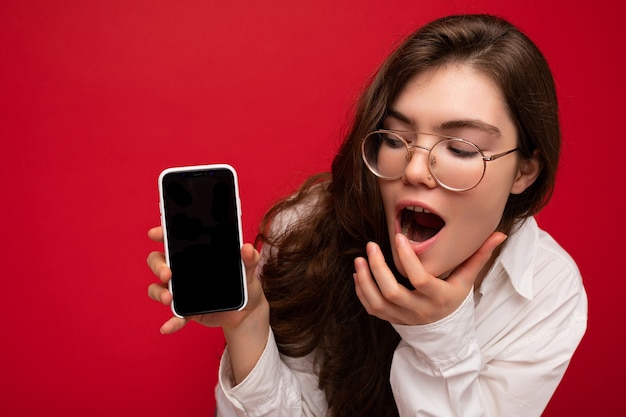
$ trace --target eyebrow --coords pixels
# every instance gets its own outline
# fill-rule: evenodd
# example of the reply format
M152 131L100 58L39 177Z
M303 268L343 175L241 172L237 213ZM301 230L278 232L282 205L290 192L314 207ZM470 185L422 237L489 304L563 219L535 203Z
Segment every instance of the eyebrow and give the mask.
M501 136L501 130L495 126L478 119L460 119L458 120L453 120L445 121L436 126L434 133L438 133L443 131L464 128L472 128L481 130L496 136ZM416 121L394 109L390 108L387 112L387 117L392 117L404 123L414 126Z

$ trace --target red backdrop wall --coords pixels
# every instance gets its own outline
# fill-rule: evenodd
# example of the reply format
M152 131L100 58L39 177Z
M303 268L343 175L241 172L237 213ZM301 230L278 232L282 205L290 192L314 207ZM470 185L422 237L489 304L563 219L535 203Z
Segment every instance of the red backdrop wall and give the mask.
M615 415L621 409L626 343L622 326L626 275L621 260L625 229L622 213L624 184L623 157L626 153L623 127L624 72L623 25L617 0L604 2L475 0L471 1L366 0L268 1L229 2L144 0L140 1L98 0L33 1L5 0L0 3L0 197L2 341L0 345L0 413L5 416L74 415L210 416L217 363L224 342L220 332L193 325L173 336L160 336L159 327L170 311L148 300L145 287L154 280L145 263L146 254L159 246L146 240L146 229L159 223L156 177L164 167L225 161L239 168L246 239L251 240L260 217L274 199L288 192L308 174L326 169L349 122L353 103L363 83L402 37L424 22L452 12L487 12L502 15L520 26L543 49L557 78L565 141L562 168L554 200L538 219L579 262L590 298L589 329L545 416Z

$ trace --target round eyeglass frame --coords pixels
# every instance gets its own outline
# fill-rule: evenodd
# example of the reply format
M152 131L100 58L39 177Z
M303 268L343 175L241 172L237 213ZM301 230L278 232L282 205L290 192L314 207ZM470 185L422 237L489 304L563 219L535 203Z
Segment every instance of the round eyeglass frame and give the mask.
M417 136L422 135L434 136L443 139L437 142L430 148L420 145L414 144L410 144L396 131L380 129L366 135L361 144L361 153L363 161L371 173L377 177L386 180L395 180L401 178L413 155L412 149L420 149L428 151L428 160L430 161L432 149L442 142L450 140L461 142L476 149L481 156L483 163L483 168L481 176L473 186L465 188L459 188L451 187L442 182L430 168L430 163L427 166L429 171L436 183L445 189L456 192L463 192L471 190L480 184L485 174L487 163L517 151L518 147L494 155L486 156L478 146L468 141L463 139L445 135L429 133L413 132L401 132L404 133L411 133ZM365 145L368 138L376 134L390 134L400 140L405 145L407 153L406 158L406 165L399 176L384 176L377 172L370 164L367 159Z

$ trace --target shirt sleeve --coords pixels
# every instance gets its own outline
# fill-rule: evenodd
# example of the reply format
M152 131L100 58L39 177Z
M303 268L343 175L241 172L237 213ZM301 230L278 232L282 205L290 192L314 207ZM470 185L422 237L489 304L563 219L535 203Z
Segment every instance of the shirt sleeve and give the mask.
M402 339L395 352L392 363L390 381L400 416L464 416L468 417L483 415L482 406L476 396L478 390L477 381L481 367L481 353L474 333L473 318L473 301L470 293L458 309L449 316L432 324L417 326L393 325Z
M318 387L318 380L313 371L312 361L308 358L284 358L279 354L273 334L270 329L270 334L265 348L257 364L246 378L239 384L234 387L228 349L226 349L221 359L218 385L216 389L217 417L228 417L295 416L320 417L325 415L327 410L325 395Z
M492 416L527 417L540 416L561 379L573 353L584 333L586 326L586 300L584 292L578 297L572 297L555 306L549 299L549 293L534 300L545 307L545 313L520 318L520 323L511 323L509 328L503 328L502 333L515 334L514 343L503 343L498 347L500 354L485 361L476 335L473 295L471 291L461 306L451 315L435 323L421 326L394 326L402 339L394 354L390 378L400 416L464 416ZM491 340L492 345L499 342Z
M215 391L216 397L217 417L256 417L267 416L278 417L282 416L289 417L299 416L318 417L327 415L328 406L324 392L319 388L319 379L314 370L313 354L302 358L292 358L280 354L273 333L270 327L268 341L262 354L255 366L245 379L235 386L233 381L231 363L227 347L221 359L217 385ZM314 195L311 200L277 214L270 227L270 235L275 236L283 233L300 218L306 215L307 210L316 203L318 197ZM257 277L269 255L277 249L265 244L261 251L261 258L256 270Z

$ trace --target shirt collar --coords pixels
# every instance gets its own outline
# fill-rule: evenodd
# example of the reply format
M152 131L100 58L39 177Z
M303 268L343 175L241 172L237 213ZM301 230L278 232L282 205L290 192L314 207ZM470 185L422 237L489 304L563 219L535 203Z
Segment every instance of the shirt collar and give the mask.
M529 217L516 227L504 243L503 249L491 268L487 278L492 277L500 267L509 279L516 292L527 299L532 300L533 298L532 278L534 274L535 262L537 252L539 228L534 217ZM488 290L491 279L485 279L486 288L482 284L479 292L484 293Z

